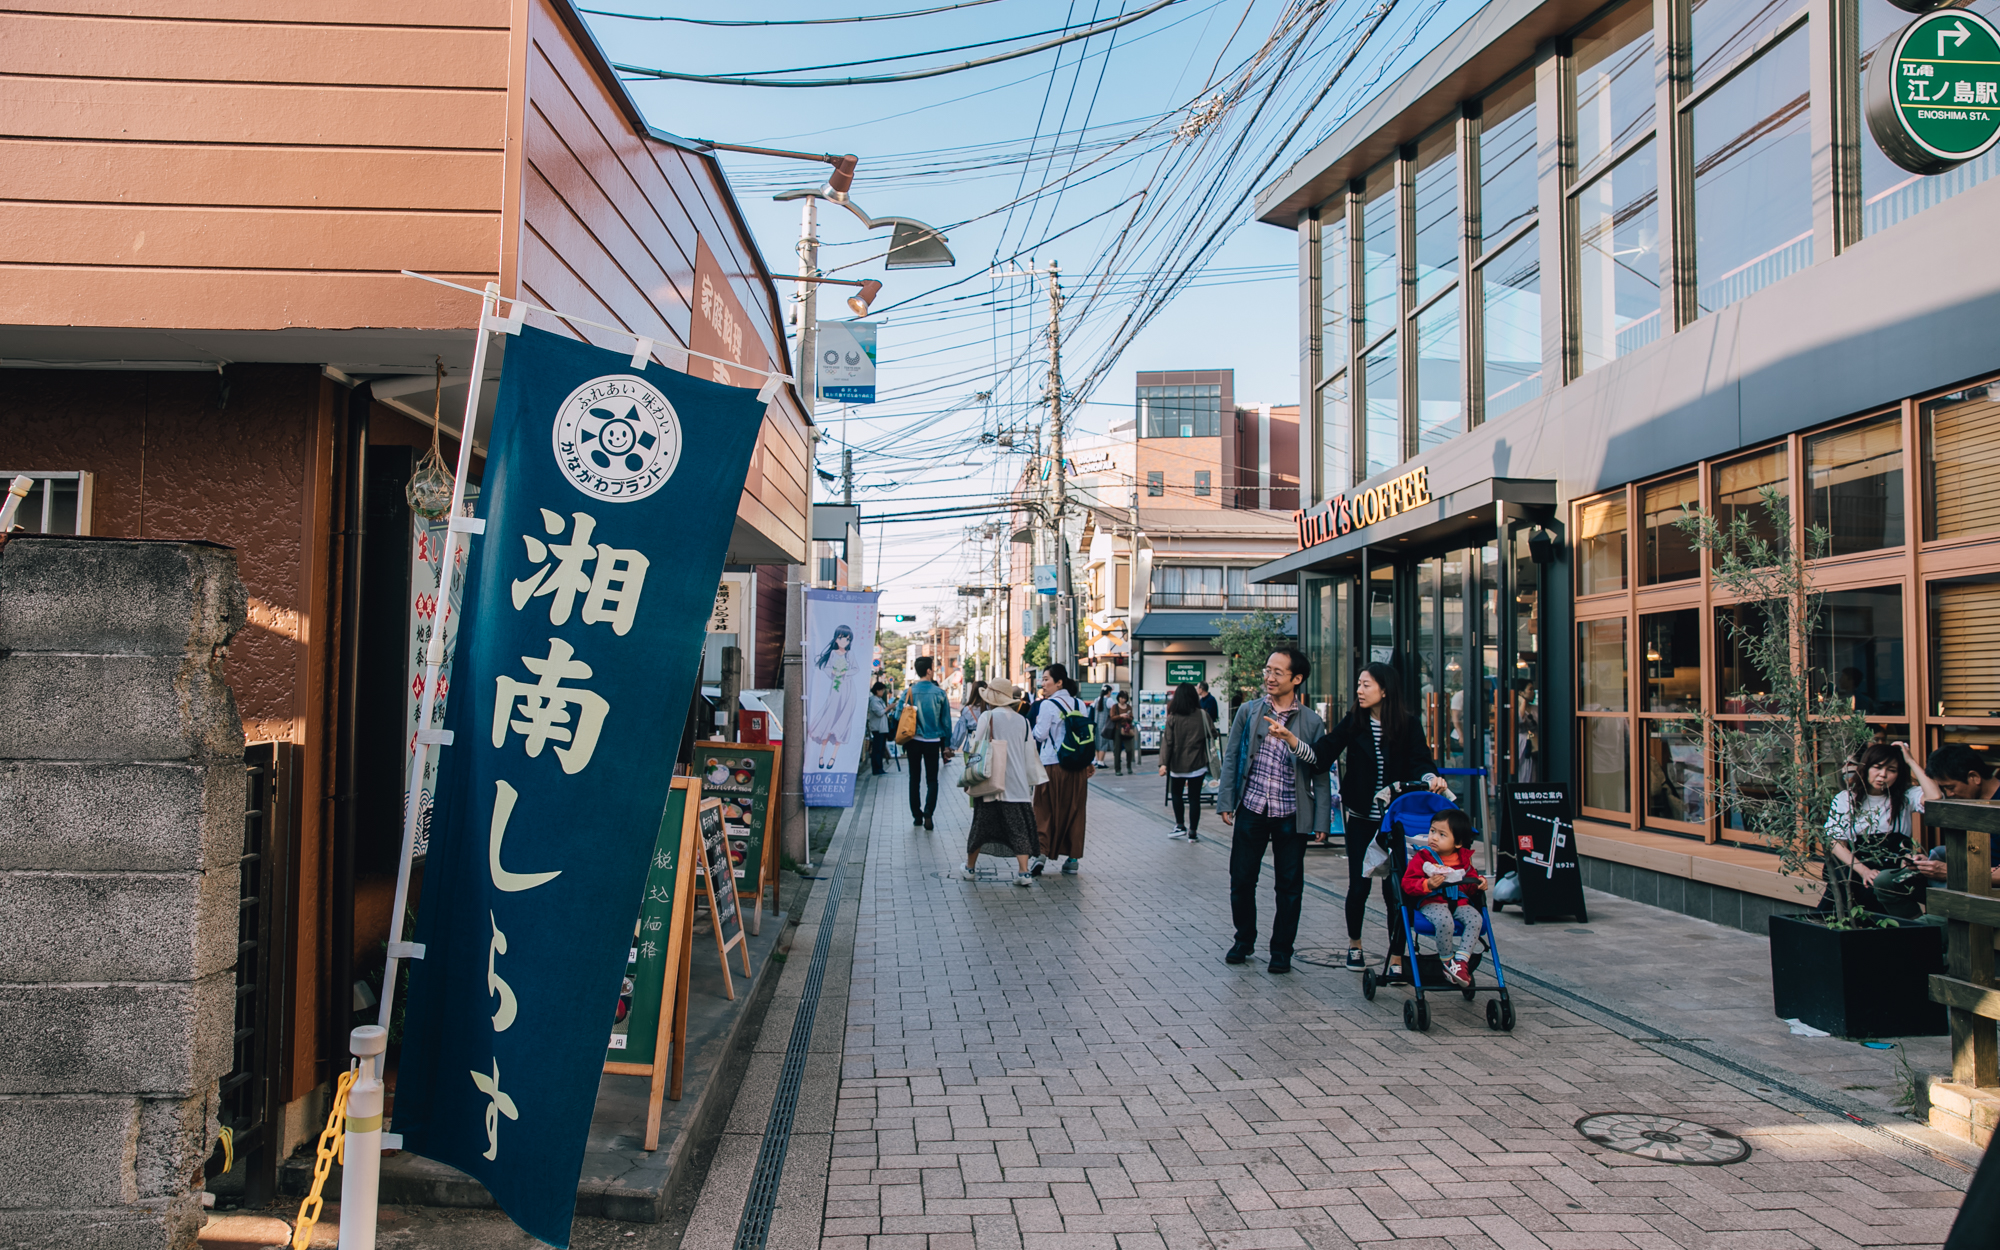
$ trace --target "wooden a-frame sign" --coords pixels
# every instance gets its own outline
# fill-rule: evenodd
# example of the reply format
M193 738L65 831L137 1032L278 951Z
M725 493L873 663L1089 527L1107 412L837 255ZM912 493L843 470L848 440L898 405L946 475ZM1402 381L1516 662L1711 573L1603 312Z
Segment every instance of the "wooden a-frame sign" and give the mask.
M640 1035L614 1033L607 1056L624 1054L630 1058L607 1059L602 1070L609 1074L650 1077L644 1148L650 1152L659 1148L663 1096L680 1100L684 1074L693 928L695 866L701 848L698 811L702 804L700 779L674 777L641 904L634 944L635 981L627 1024L638 1026Z
M699 812L699 858L697 866L705 888L727 996L732 1002L735 997L727 953L732 948L739 949L745 977L751 976L751 964L740 902L735 888L729 844L725 831L721 800L708 798L701 801ZM725 930L729 921L735 921L735 935L726 937ZM722 889L716 890L717 881L722 883Z
M747 927L751 934L760 936L764 894L769 891L774 919L780 907L776 825L782 745L711 740L695 743L694 769L703 781L706 794L721 801L739 900L749 900Z

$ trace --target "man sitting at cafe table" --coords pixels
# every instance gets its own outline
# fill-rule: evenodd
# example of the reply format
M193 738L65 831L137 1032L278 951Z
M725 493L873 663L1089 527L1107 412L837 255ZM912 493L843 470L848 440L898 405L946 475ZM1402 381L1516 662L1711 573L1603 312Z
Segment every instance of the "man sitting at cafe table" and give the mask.
M1993 801L2000 792L2000 769L1978 752L1963 743L1948 743L1933 751L1927 761L1927 770L1947 798L1952 800ZM1945 879L1946 865L1942 858L1919 858L1914 865L1927 880L1941 881ZM1991 868L1990 880L1993 886L2000 889L2000 864Z

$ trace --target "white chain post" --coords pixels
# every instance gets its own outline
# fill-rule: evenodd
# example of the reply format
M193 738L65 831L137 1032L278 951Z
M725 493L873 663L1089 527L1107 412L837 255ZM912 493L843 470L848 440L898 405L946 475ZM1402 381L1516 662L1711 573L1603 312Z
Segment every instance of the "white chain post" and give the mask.
M353 1028L350 1039L350 1052L360 1060L359 1072L350 1092L346 1112L339 1236L339 1250L375 1250L376 1238L384 1104L384 1088L381 1069L388 1031L377 1024Z

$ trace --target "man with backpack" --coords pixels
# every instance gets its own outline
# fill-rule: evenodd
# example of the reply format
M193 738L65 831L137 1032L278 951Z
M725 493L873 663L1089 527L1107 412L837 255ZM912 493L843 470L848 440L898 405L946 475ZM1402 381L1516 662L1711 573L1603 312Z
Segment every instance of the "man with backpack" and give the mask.
M1089 710L1080 702L1064 665L1054 662L1044 670L1033 720L1033 731L1049 780L1035 788L1034 807L1042 851L1030 863L1030 874L1040 876L1051 859L1062 859L1062 875L1077 875L1084 850L1088 781L1094 772L1098 738Z

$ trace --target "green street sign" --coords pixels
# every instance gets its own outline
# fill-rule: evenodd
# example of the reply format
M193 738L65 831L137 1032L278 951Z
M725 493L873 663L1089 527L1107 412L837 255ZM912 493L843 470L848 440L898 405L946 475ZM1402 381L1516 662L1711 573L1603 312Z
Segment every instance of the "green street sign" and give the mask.
M1192 684L1204 681L1206 677L1206 662L1201 660L1187 661L1170 661L1165 666L1166 680L1169 685Z
M1980 15L1963 9L1944 9L1925 14L1879 46L1872 55L1868 78L1866 114L1870 130L1880 149L1896 164L1916 174L1939 174L1988 151L2000 137L2000 30Z

